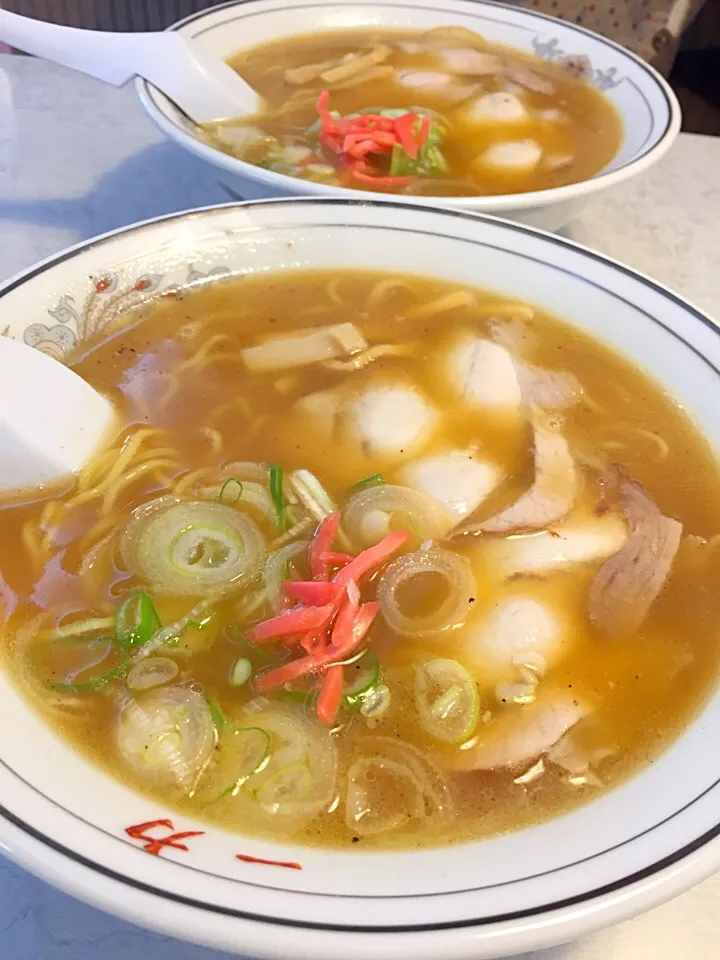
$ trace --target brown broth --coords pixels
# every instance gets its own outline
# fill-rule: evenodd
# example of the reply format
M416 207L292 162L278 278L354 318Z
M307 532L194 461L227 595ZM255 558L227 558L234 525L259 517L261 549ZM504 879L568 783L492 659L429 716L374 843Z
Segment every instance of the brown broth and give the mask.
M247 122L281 143L312 147L314 164L334 163L337 172L325 180L336 185L429 195L488 195L525 192L552 188L589 179L610 162L620 146L622 131L620 118L609 99L585 83L571 77L566 69L511 48L491 44L469 32L460 39L450 39L419 53L406 53L398 44L404 41L422 42L423 35L416 32L356 30L303 36L268 43L236 54L229 62L264 98L264 113ZM330 108L345 116L369 108L429 108L444 118L448 131L441 149L449 167L445 174L404 187L379 187L349 178L328 148L318 147L316 134L306 132L317 120L316 97L325 86L331 91ZM458 83L476 85L476 91L460 103L439 91L407 89L391 76L364 82L355 87L334 89L319 78L300 87L289 84L284 78L286 69L339 59L344 55L368 50L380 43L393 47L387 65L399 70L426 71L444 70L437 55L442 49L471 48L499 55L510 68L531 70L554 87L552 93L526 90L499 74L473 78L458 76ZM528 115L522 122L474 124L467 121L466 109L473 96L504 90L512 91L524 104ZM501 142L535 140L544 154L536 169L521 173L485 167L478 159L490 147ZM274 169L265 144L255 144L238 150L224 141L222 125L207 132L214 143L246 160ZM323 182L323 177L299 169L294 175ZM558 111L558 119L548 120L545 111ZM565 162L553 168L553 159L564 158ZM278 166L278 172L292 172Z
M405 311L457 288L438 281L408 276L377 297L385 274L346 271L341 273L310 272L221 283L158 305L105 340L83 345L72 361L73 369L114 401L128 436L150 425L164 431L146 441L162 464L124 487L104 517L101 497L66 514L49 504L66 501L78 491L52 491L0 509L0 553L3 577L5 663L25 693L61 734L115 777L153 795L161 806L175 807L239 831L254 831L233 813L232 801L206 806L172 792L152 791L125 765L114 743L119 681L100 693L60 694L53 686L86 654L39 639L38 631L90 616L109 617L138 581L115 566L111 548L98 550L92 565L79 568L90 547L124 526L132 509L173 489L192 470L223 477L222 463L259 460L313 470L341 505L351 484L380 470L392 481L393 466L352 449L332 448L291 407L300 396L339 384L409 379L420 385L444 417L438 445L479 443L484 453L507 469L508 480L483 509L487 515L529 485L531 468L526 431L512 431L457 409L440 374L435 358L457 328L487 329L500 303L507 314L508 300L477 290L471 305L421 321L406 321ZM590 800L651 762L688 724L717 680L720 597L715 588L720 562L713 549L684 540L666 586L637 635L624 640L601 638L590 626L584 613L588 587L598 564L586 564L543 578L505 583L484 559L482 544L461 544L474 570L479 588L468 623L479 623L498 597L522 594L547 601L572 625L573 647L541 684L570 689L593 707L592 719L581 727L584 744L612 752L593 768L599 784L573 785L564 770L549 764L544 774L529 784L515 784L519 770L447 775L459 816L444 826L416 824L360 841L362 847L415 847L480 838L543 821ZM583 400L565 412L565 433L575 454L592 453L610 458L645 486L665 514L683 521L684 533L709 539L719 533L718 467L701 435L673 399L629 362L555 317L539 312L524 323L529 361L549 369L571 370L586 389ZM464 633L400 642L379 619L371 639L394 698L389 712L370 725L358 715L342 715L336 739L340 757L339 795L348 765L378 735L410 742L439 764L456 748L437 743L420 728L413 704L413 661L426 656L457 657L474 669L463 647ZM408 355L378 360L365 371L347 375L315 365L281 374L247 375L238 351L273 334L343 321L357 323L370 343L413 343ZM229 686L230 666L243 651L225 628L236 621L235 596L218 603L216 616L205 630L190 630L181 641L179 681L199 683L231 720L238 720L253 690ZM353 841L340 803L337 811L321 814L293 838L323 846L345 846ZM165 624L185 613L195 600L152 597ZM482 713L500 710L478 669ZM583 497L590 508L598 494L590 470ZM51 534L45 555L38 534Z

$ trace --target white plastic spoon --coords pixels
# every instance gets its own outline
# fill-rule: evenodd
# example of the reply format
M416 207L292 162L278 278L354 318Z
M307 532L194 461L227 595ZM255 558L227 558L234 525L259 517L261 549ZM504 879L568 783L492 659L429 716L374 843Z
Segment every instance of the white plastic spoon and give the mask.
M0 10L0 40L26 52L87 74L116 86L121 86L137 75L149 81L164 93L194 121L199 124L255 114L259 109L259 100L255 91L225 62L198 44L176 32L116 33L80 29L47 23Z
M80 470L98 449L105 439L110 439L116 415L111 404L69 368L36 349L6 337L0 337L0 491L11 491L31 488L67 477Z

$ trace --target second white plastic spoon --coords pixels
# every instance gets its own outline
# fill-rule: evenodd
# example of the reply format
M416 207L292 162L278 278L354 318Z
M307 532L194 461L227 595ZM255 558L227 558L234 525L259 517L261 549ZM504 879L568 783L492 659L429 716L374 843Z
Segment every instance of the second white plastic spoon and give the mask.
M0 10L0 40L28 53L74 69L116 86L122 86L135 76L142 76L164 93L194 121L199 124L255 114L259 108L259 100L255 91L225 62L195 42L174 31L142 33L115 33L85 30L48 23Z

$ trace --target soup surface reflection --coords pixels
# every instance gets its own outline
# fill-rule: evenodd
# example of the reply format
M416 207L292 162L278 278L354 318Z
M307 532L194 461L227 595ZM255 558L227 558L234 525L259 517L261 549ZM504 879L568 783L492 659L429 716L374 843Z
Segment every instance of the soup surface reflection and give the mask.
M118 437L67 487L6 502L0 512L4 615L3 658L20 687L59 732L119 779L173 808L245 833L327 846L416 847L485 837L543 821L593 799L651 761L684 729L715 682L718 662L718 469L703 439L674 401L630 363L554 317L500 295L419 277L347 271L282 274L219 283L146 308L99 342L85 343L71 361L75 371L113 399L122 422Z

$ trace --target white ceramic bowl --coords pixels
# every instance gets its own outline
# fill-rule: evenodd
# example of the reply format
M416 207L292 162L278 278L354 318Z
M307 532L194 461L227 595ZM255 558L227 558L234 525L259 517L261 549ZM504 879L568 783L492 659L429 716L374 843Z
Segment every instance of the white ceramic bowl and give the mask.
M415 852L322 851L247 839L172 813L114 781L61 741L50 727L31 713L5 675L0 680L0 849L38 875L93 904L158 930L238 953L282 960L379 960L474 960L502 956L570 939L634 914L678 893L720 867L720 695L715 694L685 735L652 765L624 785L567 816L515 834L461 846ZM677 397L720 450L720 336L709 318L651 280L568 242L510 222L405 204L303 199L212 208L150 221L79 245L44 262L0 288L0 328L60 359L79 340L101 330L123 308L161 295L170 288L223 281L230 274L354 267L409 272L489 287L543 306L632 357ZM172 849L155 858L123 833L126 826L169 816L177 830L205 829L205 836L189 839L187 852ZM304 869L297 871L240 862L234 853L299 862Z
M583 28L531 11L486 0L377 0L346 2L339 0L238 0L187 18L173 27L222 56L268 41L307 33L376 26L421 30L446 25L462 25L490 39L553 60L568 54L588 56L594 70L594 85L608 96L622 116L624 135L621 148L610 164L589 180L549 190L521 194L464 198L402 198L406 201L498 215L555 231L575 217L589 196L643 172L661 158L675 140L680 128L680 109L672 90L650 66L622 47ZM143 79L135 82L143 106L160 128L180 145L214 166L217 178L233 198L250 200L286 196L335 196L379 199L382 195L316 184L277 174L243 162L211 147L198 137L196 128L168 99Z

